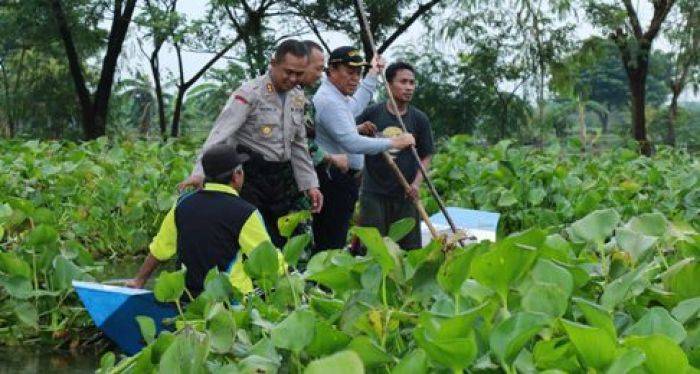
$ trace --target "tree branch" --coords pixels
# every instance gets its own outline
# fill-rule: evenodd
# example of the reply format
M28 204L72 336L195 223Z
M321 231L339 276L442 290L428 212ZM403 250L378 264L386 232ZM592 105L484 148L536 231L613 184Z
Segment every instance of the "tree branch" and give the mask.
M623 3L627 12L629 20L636 38L639 39L643 37L643 32L636 11L633 6L631 0L623 0Z
M182 85L186 90L193 84L212 66L226 53L236 44L241 40L241 39L239 34L232 42L227 45L207 62L195 75Z
M643 38L651 42L657 35L663 23L673 6L676 0L660 0L658 1L653 1L654 7L654 14L650 24L649 28L645 34L644 32Z
M419 6L417 10L405 21L400 25L397 28L382 44L378 49L378 53L381 54L402 34L417 20L424 14L430 10L434 6L443 0L432 0L425 4Z

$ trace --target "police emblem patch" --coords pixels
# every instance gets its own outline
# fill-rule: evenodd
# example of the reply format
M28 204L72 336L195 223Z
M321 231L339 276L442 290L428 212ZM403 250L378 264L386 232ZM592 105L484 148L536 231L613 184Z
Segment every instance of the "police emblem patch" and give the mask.
M260 132L262 136L267 137L269 137L272 133L272 125L262 125L260 128Z

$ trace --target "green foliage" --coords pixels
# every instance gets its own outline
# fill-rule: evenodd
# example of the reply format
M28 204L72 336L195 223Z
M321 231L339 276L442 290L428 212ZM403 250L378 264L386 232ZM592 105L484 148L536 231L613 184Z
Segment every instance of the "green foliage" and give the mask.
M102 275L114 260L96 262L94 258L128 257L144 251L159 225L166 210L171 207L176 195L174 187L190 170L190 159L194 158L194 146L186 142L160 144L154 143L125 141L112 143L102 139L78 145L70 142L0 141L0 167L5 172L0 184L0 226L3 235L0 239L0 344L15 344L28 339L52 342L86 337L95 331L84 328L90 321L72 292L71 280L91 280Z
M256 248L247 258L245 269L265 294L237 295L224 275L213 269L205 278L205 292L186 306L173 331L154 336L152 320L137 320L148 346L139 354L116 363L112 355L103 356L102 369L120 372L216 372L287 371L412 372L491 369L512 372L526 367L571 372L645 370L653 372L681 372L697 364L699 305L697 285L698 217L699 208L689 196L697 187L697 162L682 153L664 151L652 159L641 159L623 148L590 160L551 149L539 152L500 144L488 150L469 148L457 138L447 143L434 168L435 183L452 205L481 200L495 208L508 190L510 203L501 205L504 223L498 241L447 249L434 242L422 249L404 252L395 243L411 222L397 222L390 237L382 238L374 228L353 228L368 249L367 256L354 257L343 250L320 252L307 261L305 271L280 272L277 249L268 244ZM4 162L13 178L1 180L0 187L11 197L0 202L0 226L5 229L0 256L0 308L6 340L42 334L36 331L57 318L67 330L88 323L69 290L69 281L103 270L92 258L97 240L130 238L99 229L98 223L119 227L131 219L125 207L109 205L105 214L97 198L121 201L99 189L105 179L128 191L141 191L141 206L150 208L140 219L157 224L172 200L157 194L175 185L160 185L144 176L122 180L117 166L97 176L77 178L86 166L97 171L111 157L125 157L123 147L144 158L134 163L146 169L154 157L177 168L176 160L194 155L176 144L150 146L127 143L114 148L97 142L61 149L48 143L8 144L16 156ZM183 270L160 273L154 289L159 300L179 300L185 292ZM292 237L283 252L289 265L294 265L309 242L308 234ZM89 196L94 206L82 220L72 220L71 211L81 209L81 196L73 196L88 182L96 192ZM146 242L139 248L126 248L123 243L109 247L103 254L144 251ZM97 217L90 235L76 229L93 215ZM73 152L95 148L105 150L79 159ZM30 152L33 148L57 156L49 162ZM143 225L132 224L131 230L144 230ZM60 186L72 177L70 188Z

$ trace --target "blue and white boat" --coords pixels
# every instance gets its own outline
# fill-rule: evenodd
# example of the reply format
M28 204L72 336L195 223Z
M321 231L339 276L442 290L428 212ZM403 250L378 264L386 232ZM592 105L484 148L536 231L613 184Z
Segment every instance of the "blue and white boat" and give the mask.
M166 328L163 323L164 319L171 318L177 315L177 309L171 304L161 303L156 300L152 291L103 284L91 282L73 281L72 284L81 301L97 327L125 353L131 355L138 353L145 346L136 317L141 316L149 316L155 321L157 333Z

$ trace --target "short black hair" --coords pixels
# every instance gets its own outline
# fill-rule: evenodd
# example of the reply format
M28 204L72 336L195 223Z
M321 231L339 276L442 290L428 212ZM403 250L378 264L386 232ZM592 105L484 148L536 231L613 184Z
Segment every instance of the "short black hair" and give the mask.
M306 46L308 54L309 53L310 54L313 49L315 49L323 53L324 51L322 47L319 44L312 40L310 40L306 39L308 40L303 40L302 43Z
M279 44L276 49L274 57L277 62L282 62L287 54L291 54L297 57L308 57L309 51L305 43L295 39L288 39Z
M402 61L399 61L392 63L386 68L385 73L387 82L392 82L396 75L399 70L410 70L415 76L415 68L410 64L406 62Z

